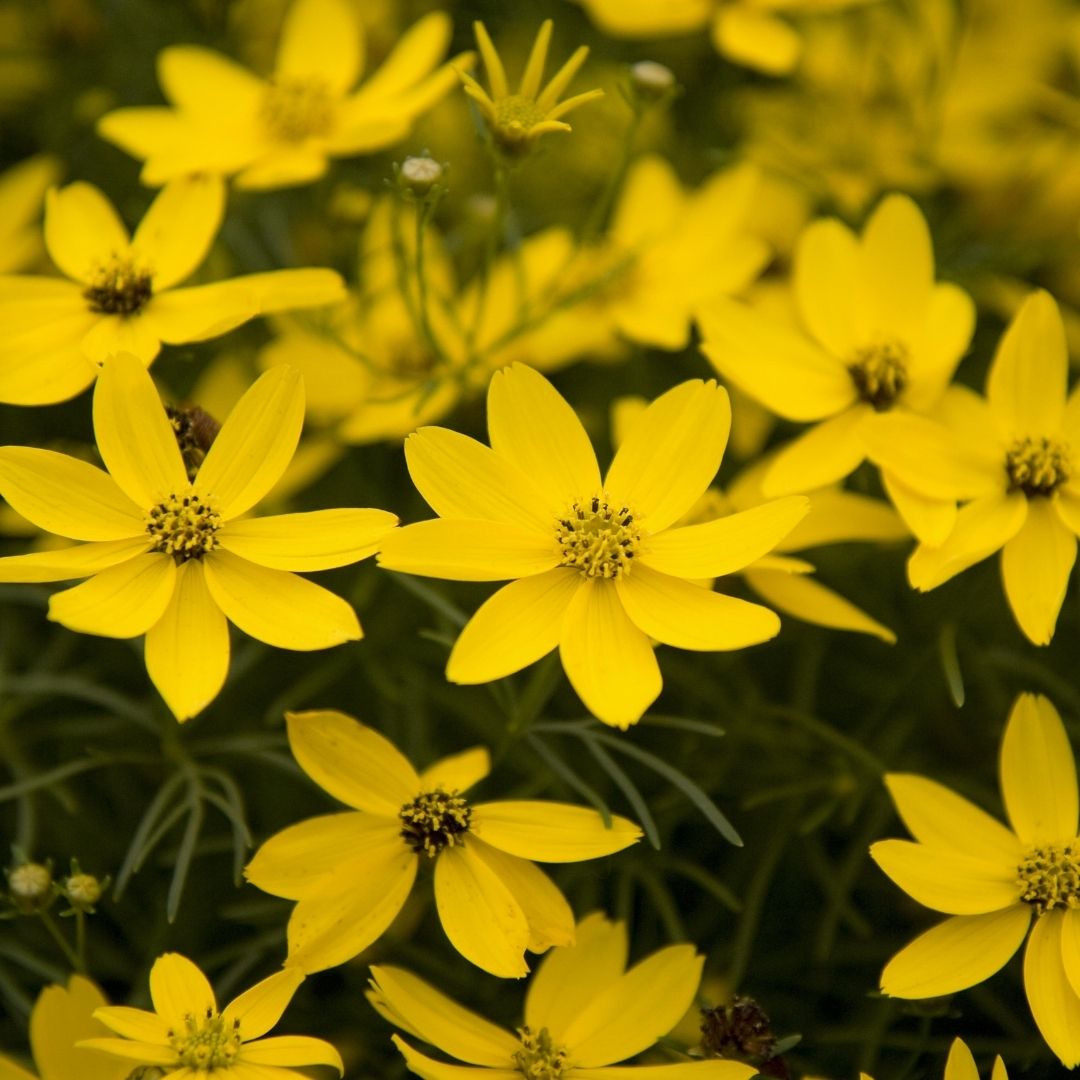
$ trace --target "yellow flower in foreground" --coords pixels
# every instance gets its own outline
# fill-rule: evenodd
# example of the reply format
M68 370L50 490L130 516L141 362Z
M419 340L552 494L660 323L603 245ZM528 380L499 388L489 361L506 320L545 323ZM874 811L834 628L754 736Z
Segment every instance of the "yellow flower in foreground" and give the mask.
M533 978L526 994L523 1023L514 1035L461 1006L409 972L389 966L373 966L369 1000L384 1018L409 1034L470 1065L449 1064L424 1056L397 1034L392 1038L413 1073L427 1080L476 1080L487 1072L493 1080L547 1077L569 1080L747 1080L757 1072L753 1067L732 1061L682 1059L676 1063L609 1068L650 1048L673 1028L692 1003L701 977L703 958L688 944L665 947L626 970L628 946L625 924L609 922L602 914L590 914L578 924L575 945L552 949Z
M701 525L672 528L704 492L718 470L731 423L727 393L713 382L688 381L663 394L643 412L603 479L587 434L571 407L544 377L517 363L493 375L488 394L488 426L492 448L446 428L423 427L405 442L412 481L441 518L410 525L386 539L379 564L413 574L473 581L515 580L484 603L459 636L447 664L447 678L457 683L484 683L516 672L558 647L566 674L585 705L602 721L623 728L636 722L661 691L661 677L650 638L681 648L705 651L738 649L770 639L779 631L779 619L767 608L709 591L694 580L736 572L772 549L806 512L806 499L794 497Z
M95 1010L107 1003L99 989L87 979L78 975L72 975L66 987L54 984L43 990L34 1005L30 1020L30 1040L37 1077L17 1064L12 1059L0 1054L0 1080L126 1080L131 1070L129 1063L111 1061L76 1045L81 1040L107 1034L107 1029L94 1016Z
M229 1076L236 1080L293 1080L302 1075L291 1067L325 1065L344 1073L341 1057L333 1046L323 1040L304 1036L261 1037L277 1024L304 977L296 968L286 968L250 988L219 1011L213 989L201 970L185 956L168 952L157 959L150 972L150 989L154 1012L116 1005L99 1008L94 1015L121 1038L92 1038L79 1044L126 1060L129 1071L135 1064L159 1068L175 1080L211 1076Z
M199 713L219 693L229 666L228 619L246 633L275 647L305 651L325 648L363 636L354 611L343 599L293 573L344 566L369 556L398 520L387 512L370 509L335 509L257 519L243 517L277 483L297 447L303 418L303 392L298 373L284 365L265 374L250 389L225 421L192 482L188 477L175 434L148 373L137 359L123 354L106 361L94 395L94 423L98 448L109 472L50 450L13 446L0 448L0 493L16 511L46 531L85 542L68 548L0 559L0 582L47 582L89 577L85 583L51 595L48 617L75 631L117 638L146 636L145 659L150 677L179 721Z
M1002 740L999 779L1011 830L962 797L929 779L909 774L888 774L885 779L900 816L917 841L885 840L871 846L871 856L891 879L918 902L952 916L902 949L884 969L880 983L885 994L910 999L938 997L974 986L993 975L1010 960L1031 928L1024 959L1024 981L1030 1008L1044 1040L1069 1068L1080 1063L1080 847L1077 779L1072 749L1058 713L1047 699L1025 693L1016 700Z
M20 270L37 262L44 255L40 229L37 224L47 191L57 181L60 170L59 162L49 155L36 155L13 166L0 175L0 273L9 273Z
M311 819L283 830L260 847L244 874L263 891L298 901L288 923L289 964L312 972L342 964L372 944L387 928L406 902L420 865L433 859L435 900L442 926L452 944L466 959L494 975L519 978L529 971L523 951L539 952L574 941L573 914L558 888L531 860L556 863L584 861L619 851L640 839L641 830L630 821L614 815L609 829L595 810L547 801L469 802L463 794L489 773L488 751L479 747L442 759L419 774L384 736L340 712L315 711L287 715L289 742L299 764L318 785L354 810Z
M158 78L171 107L126 107L106 115L98 124L99 134L145 162L141 179L150 186L193 173L235 174L239 188L267 189L311 182L326 173L329 158L376 152L407 136L416 118L437 102L456 82L450 65L434 70L450 39L451 23L445 12L433 12L408 29L382 67L354 92L364 61L363 29L353 5L344 0L294 0L285 20L272 77L265 81L216 51L196 46L173 46L158 54ZM470 64L470 54L457 58L457 66Z
M582 105L603 95L600 89L586 91L560 102L559 98L585 62L589 51L588 46L580 46L541 90L541 84L553 26L550 18L541 24L516 93L511 92L503 64L483 24L478 21L474 23L474 30L489 82L490 94L469 73L458 71L466 93L476 103L498 149L511 158L527 154L539 138L546 133L572 130L561 118Z
M34 276L0 276L0 401L23 405L48 404L76 396L94 380L105 357L121 351L131 353L149 366L164 344L179 344L213 338L262 313L330 304L345 296L341 277L329 269L282 270L242 276L223 282L176 289L204 261L222 223L225 190L220 179L201 177L171 183L156 197L131 238L108 199L94 186L79 182L49 193L45 215L45 242L51 258L68 280Z
M703 350L716 370L780 416L817 424L778 453L764 480L765 493L772 496L824 486L844 478L866 458L866 437L893 411L927 413L938 404L970 340L974 325L974 307L968 295L954 285L935 283L932 244L925 220L910 198L894 195L884 200L868 221L861 238L833 218L812 223L802 235L795 256L794 287L803 329L791 328L732 301L718 300L701 311ZM940 541L952 523L951 507L913 494L886 468L882 479L895 505L915 534Z
M1065 332L1058 308L1048 293L1037 291L1026 300L1000 342L987 378L985 399L964 388L954 388L937 423L918 417L891 417L874 432L869 444L873 458L922 497L965 501L948 536L937 546L921 543L908 563L909 580L918 590L930 590L1000 550L1002 577L1008 602L1021 629L1034 644L1045 645L1052 639L1075 559L1080 512L1080 389L1067 396L1068 360Z
M944 1072L944 1080L979 1080L979 1072L971 1051L963 1040L956 1038L951 1045ZM1008 1073L999 1054L995 1058L990 1080L1008 1080ZM860 1080L873 1080L868 1074L860 1072Z

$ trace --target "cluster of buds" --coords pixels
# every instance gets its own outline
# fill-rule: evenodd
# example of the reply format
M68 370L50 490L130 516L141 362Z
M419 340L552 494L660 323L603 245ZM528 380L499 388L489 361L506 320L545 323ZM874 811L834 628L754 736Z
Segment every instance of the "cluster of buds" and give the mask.
M790 1074L788 1068L781 1055L799 1041L797 1036L780 1040L773 1033L770 1019L760 1005L750 996L736 995L729 1004L701 1010L701 1056L743 1061L756 1067L762 1075L787 1080Z
M2 913L8 917L41 914L48 911L58 900L66 901L68 908L60 912L61 916L92 913L110 882L108 877L102 879L82 871L76 858L71 860L69 874L60 878L55 878L51 861L35 862L16 850L13 865L4 871L8 886L2 897L6 910Z

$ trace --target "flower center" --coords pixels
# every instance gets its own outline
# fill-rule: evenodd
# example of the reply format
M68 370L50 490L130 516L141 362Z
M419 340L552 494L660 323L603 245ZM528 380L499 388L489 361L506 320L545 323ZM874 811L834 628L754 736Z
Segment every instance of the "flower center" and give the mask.
M437 789L435 791L422 793L401 808L399 816L403 823L400 835L413 851L434 857L446 848L462 844L464 836L470 829L471 809L466 801L456 790L449 792Z
M567 1050L555 1047L547 1027L542 1028L535 1036L527 1025L518 1029L522 1047L512 1055L516 1068L529 1080L559 1080L566 1068Z
M883 412L891 408L908 384L907 364L909 356L907 348L900 342L889 341L859 349L847 368L861 400L871 405L876 411Z
M152 275L145 267L137 265L132 258L114 254L109 260L99 265L93 273L91 282L83 292L83 297L87 300L90 310L96 313L116 315L131 315L140 311L152 297Z
M184 1031L169 1031L170 1046L178 1053L178 1063L189 1068L208 1070L232 1067L241 1051L240 1020L235 1018L230 1025L212 1009L207 1008L205 1016L197 1018L192 1014L186 1014Z
M1057 487L1069 480L1072 466L1071 454L1068 445L1062 441L1045 438L1024 438L1015 440L1007 452L1005 466L1011 491L1020 490L1029 496L1052 494Z
M154 541L152 551L172 555L178 565L192 559L199 559L220 545L216 533L223 525L220 514L205 500L194 494L181 497L171 494L147 513L147 531Z
M638 555L641 538L641 532L630 507L609 502L606 492L569 505L564 516L556 521L556 541L562 553L561 565L578 569L583 576L613 579L629 571L631 561Z
M1080 908L1080 841L1074 841L1063 846L1049 845L1033 848L1025 857L1018 869L1018 883L1021 889L1021 900L1034 906L1040 915L1057 908Z
M333 126L335 115L335 98L326 82L316 78L271 80L262 102L260 116L270 133L283 141L293 143L300 142L307 138L328 135Z
M496 140L504 150L512 152L522 150L527 143L532 129L543 120L545 114L533 99L520 95L511 95L494 102L495 119L493 132Z

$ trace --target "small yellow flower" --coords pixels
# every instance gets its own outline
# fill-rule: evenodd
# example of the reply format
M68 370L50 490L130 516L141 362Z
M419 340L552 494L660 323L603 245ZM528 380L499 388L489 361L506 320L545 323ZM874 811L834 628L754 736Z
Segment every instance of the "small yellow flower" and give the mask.
M901 817L917 841L885 840L871 846L871 855L885 873L917 902L952 916L913 941L890 961L880 977L883 993L911 999L937 997L972 987L993 975L1009 961L1030 931L1024 959L1024 980L1030 1009L1047 1046L1070 1068L1080 1063L1080 847L1077 778L1072 748L1056 709L1043 697L1023 693L1015 703L1003 737L1000 760L1000 785L1011 830L963 797L929 779L910 774L889 774L884 778Z
M38 155L23 161L0 174L0 273L6 274L21 270L38 262L44 254L39 221L47 190L56 183L60 172L59 162L49 155Z
M476 103L498 149L508 157L515 158L528 153L543 134L559 131L568 132L572 129L561 118L582 105L603 95L600 89L586 91L560 102L559 98L583 65L588 55L588 47L580 46L541 91L541 84L553 27L552 19L541 23L517 91L511 93L503 64L482 22L474 22L474 30L490 87L490 94L467 72L458 70L466 93Z
M100 135L145 162L141 179L153 187L174 178L204 172L236 176L237 188L268 189L313 182L326 172L330 158L375 152L407 136L416 118L436 103L455 84L454 70L448 65L435 69L451 37L451 23L445 12L433 12L406 31L383 66L354 91L363 69L363 27L348 0L294 0L285 20L272 77L265 81L216 51L196 46L175 46L163 50L158 59L159 82L172 106L123 108L104 116L97 127ZM456 58L458 69L471 63L471 53Z
M397 524L394 515L374 509L337 509L254 519L244 515L274 487L296 450L303 419L303 392L298 372L283 366L266 373L247 392L222 426L193 481L189 479L173 429L147 371L136 358L123 354L106 361L93 398L97 446L109 472L48 450L13 446L0 448L0 492L17 511L44 530L86 542L67 548L0 559L0 582L40 582L90 578L50 598L49 617L75 631L117 638L145 637L148 674L179 721L204 709L221 689L229 667L228 619L253 637L277 647L305 651L325 648L363 636L354 611L343 599L293 573L345 566L373 554L381 538Z
M487 1069L494 1080L523 1076L529 1080L748 1080L757 1073L751 1065L715 1059L627 1067L616 1064L647 1050L676 1026L693 1001L701 976L703 959L689 944L668 945L626 970L628 944L625 926L594 912L578 923L575 945L554 948L541 964L527 991L522 1024L515 1035L464 1008L406 970L388 966L373 966L368 999L380 1014L397 1027L468 1065L449 1064L425 1056L398 1035L392 1036L410 1071L426 1080L475 1080Z
M214 992L202 971L190 960L176 953L166 953L156 960L150 972L150 990L154 1012L122 1006L98 1007L94 1016L119 1037L85 1039L78 1045L124 1059L129 1072L135 1064L162 1069L168 1077L185 1078L232 1076L237 1080L280 1076L281 1080L291 1080L298 1075L292 1067L323 1065L344 1071L340 1056L334 1047L323 1040L304 1036L261 1037L276 1025L305 976L295 968L285 968L250 988L219 1011Z
M973 1056L967 1045L960 1038L956 1038L951 1045L944 1072L944 1080L979 1080L979 1072ZM1008 1080L1008 1072L999 1054L995 1058L991 1074L991 1080ZM860 1073L860 1080L874 1080L867 1073Z
M105 357L123 351L150 365L164 344L178 344L214 338L262 313L332 304L345 294L340 276L329 269L282 270L242 276L225 282L177 288L205 259L222 222L225 192L220 178L200 177L170 183L155 199L131 238L109 200L94 186L79 182L49 193L45 215L44 237L50 256L67 280L33 276L0 276L0 401L24 405L47 404L73 397L93 382Z
M284 830L264 843L245 872L248 879L264 891L298 901L288 923L289 962L309 973L342 964L369 946L383 933L407 901L419 866L433 862L435 899L442 926L454 947L472 963L500 977L521 977L529 970L522 953L571 943L574 933L573 915L559 889L531 862L577 862L611 854L637 841L642 833L633 823L615 815L608 829L597 812L568 804L540 801L471 802L464 794L490 771L487 750L477 747L438 761L420 774L385 737L340 712L287 714L289 741L298 763L319 786L354 809L305 821Z

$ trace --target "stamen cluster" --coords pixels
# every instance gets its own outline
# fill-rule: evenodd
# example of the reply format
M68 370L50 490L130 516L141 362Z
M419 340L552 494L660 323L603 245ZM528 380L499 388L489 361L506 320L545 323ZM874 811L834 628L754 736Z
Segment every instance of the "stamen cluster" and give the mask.
M115 256L108 262L100 266L93 275L91 283L82 293L91 311L102 314L133 315L140 311L152 297L152 276L146 269L137 265L131 258Z
M495 101L492 134L501 149L512 155L525 152L529 146L532 129L544 120L546 112L540 108L534 99L521 95L511 95Z
M1015 440L1007 452L1005 465L1011 491L1019 490L1030 496L1048 496L1070 479L1072 464L1071 454L1067 444L1062 441L1046 438L1025 438Z
M548 1029L543 1027L535 1036L528 1026L522 1026L518 1031L522 1047L513 1054L513 1060L518 1070L529 1080L559 1080L566 1066L567 1050L555 1047Z
M465 799L455 791L447 792L438 789L419 795L400 809L399 816L403 823L400 835L415 852L433 857L448 847L462 844L464 836L469 830L471 818L471 809Z
M557 520L556 539L562 554L561 565L578 569L583 576L615 579L628 570L633 559L638 556L641 539L640 527L635 523L635 515L629 507L609 502L605 492L591 498L571 503L564 517Z
M847 368L861 400L880 412L890 409L906 388L908 381L907 365L909 358L908 349L900 342L889 341L858 350Z
M283 141L295 143L310 137L324 136L332 130L334 119L334 100L326 83L318 79L280 79L271 82L262 101L260 118L272 134Z
M216 534L223 524L220 514L203 499L194 494L181 497L172 494L150 510L147 516L147 531L154 540L152 551L172 555L178 565L191 559L199 559L220 545Z
M1048 845L1035 848L1027 854L1018 869L1018 883L1021 888L1021 900L1034 906L1039 915L1058 908L1080 908L1080 840L1062 846Z
M170 1044L177 1053L179 1065L195 1069L210 1070L218 1068L228 1068L234 1064L240 1052L242 1044L239 1031L240 1021L236 1019L229 1024L211 1008L207 1008L203 1018L190 1013L185 1016L185 1027L182 1032L170 1031L168 1036Z

